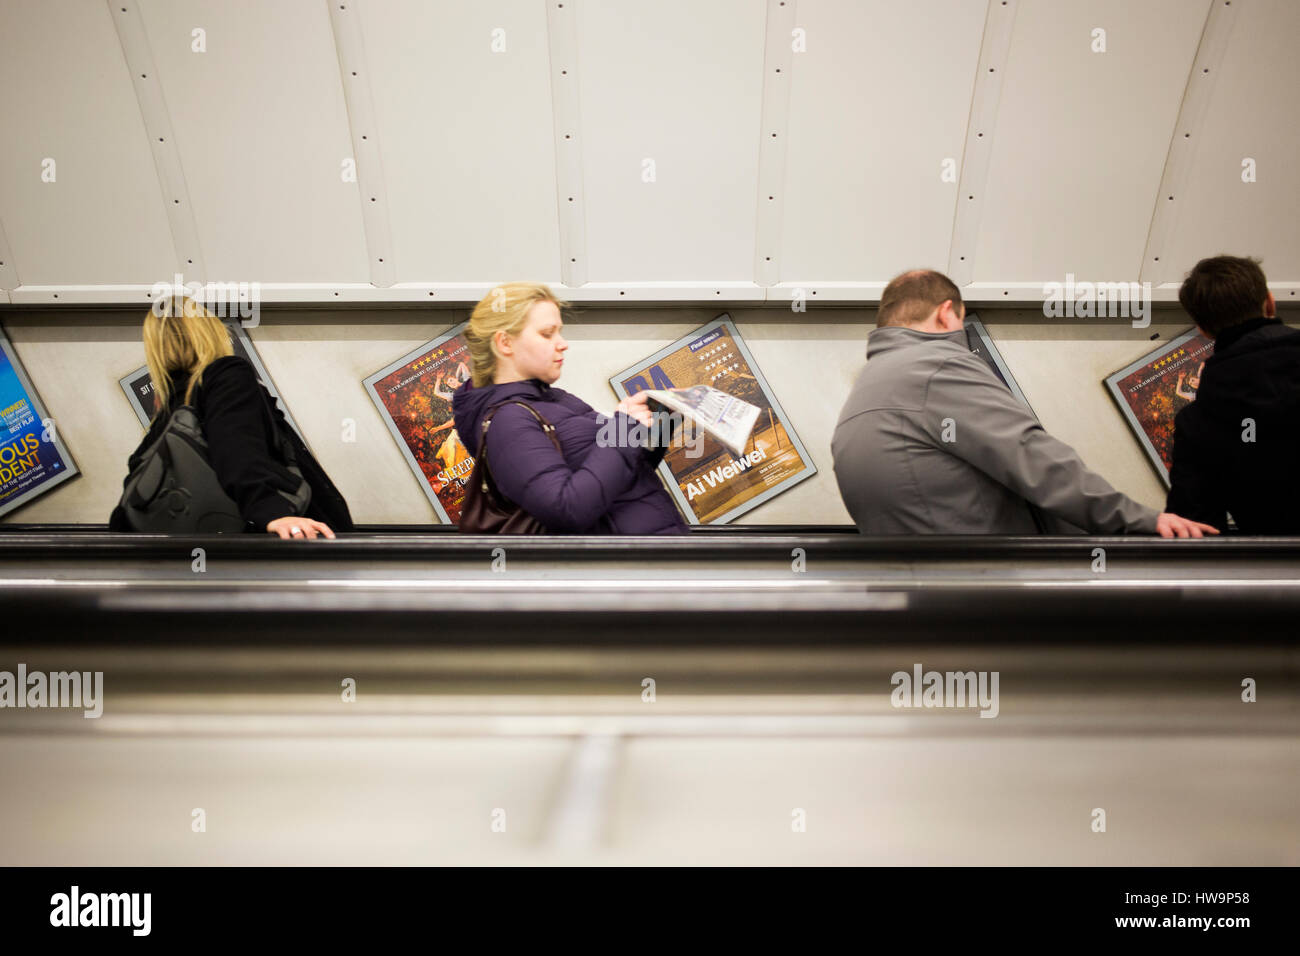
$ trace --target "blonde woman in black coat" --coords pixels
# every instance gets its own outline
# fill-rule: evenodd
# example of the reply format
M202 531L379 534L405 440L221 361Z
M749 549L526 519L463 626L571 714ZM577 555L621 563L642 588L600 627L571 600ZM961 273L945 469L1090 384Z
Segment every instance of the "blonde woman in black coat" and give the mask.
M129 460L128 473L134 471L144 453L160 435L172 412L183 404L196 408L208 446L209 459L224 491L237 504L249 531L273 533L282 538L334 538L334 532L353 529L347 504L258 381L250 362L233 354L229 333L221 321L193 300L166 300L161 316L153 309L145 317L143 334L147 363L154 386L156 411L147 434ZM281 490L291 493L299 487L299 480L286 468L277 450L277 433L292 443L297 463L313 492L304 514L296 514ZM120 505L110 519L110 530L130 531Z

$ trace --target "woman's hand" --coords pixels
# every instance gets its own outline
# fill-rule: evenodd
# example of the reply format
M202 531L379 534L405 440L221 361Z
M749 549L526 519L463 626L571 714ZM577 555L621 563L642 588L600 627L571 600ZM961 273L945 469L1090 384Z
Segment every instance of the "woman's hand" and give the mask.
M300 538L314 539L320 536L332 539L336 536L326 524L306 517L288 516L275 519L267 524L266 531L278 535L281 539Z
M648 395L642 391L621 401L614 411L625 413L646 427L651 427L653 423L653 414L648 406Z

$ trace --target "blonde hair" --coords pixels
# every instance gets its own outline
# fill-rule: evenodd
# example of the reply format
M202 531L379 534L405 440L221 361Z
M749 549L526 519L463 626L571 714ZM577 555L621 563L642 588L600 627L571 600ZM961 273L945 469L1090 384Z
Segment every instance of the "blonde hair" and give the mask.
M497 368L498 355L494 346L495 333L502 331L511 336L519 335L526 326L529 311L536 303L544 301L553 303L559 308L567 307L568 303L558 299L548 286L541 283L509 282L495 288L477 304L473 311L464 335L469 348L472 366L472 380L475 387L491 384Z
M184 399L185 404L190 404L195 389L201 382L203 370L214 360L234 354L229 332L221 321L200 304L189 298L167 298L146 314L143 327L143 339L147 363L156 396L155 416L166 413L171 401L171 373L184 370L190 376Z

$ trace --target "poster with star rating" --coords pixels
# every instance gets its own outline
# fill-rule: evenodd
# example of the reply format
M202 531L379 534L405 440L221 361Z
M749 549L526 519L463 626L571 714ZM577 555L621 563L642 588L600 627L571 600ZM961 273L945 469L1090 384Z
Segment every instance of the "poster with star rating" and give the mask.
M365 379L363 384L442 523L458 523L465 490L474 462L455 431L452 404L452 392L471 377L469 349L463 334L468 323L462 323L443 335L423 345Z
M78 474L78 468L58 436L57 423L49 418L7 337L0 330L0 516Z
M720 390L760 408L758 420L740 457L706 434L688 445L680 434L673 440L659 470L687 520L697 524L724 524L817 473L816 468L727 313L610 379L610 383L620 399L644 390L683 388L704 385Z
M1166 487L1170 486L1169 472L1172 460L1175 415L1186 405L1194 400L1206 362L1213 353L1214 343L1194 328L1106 378L1105 384Z

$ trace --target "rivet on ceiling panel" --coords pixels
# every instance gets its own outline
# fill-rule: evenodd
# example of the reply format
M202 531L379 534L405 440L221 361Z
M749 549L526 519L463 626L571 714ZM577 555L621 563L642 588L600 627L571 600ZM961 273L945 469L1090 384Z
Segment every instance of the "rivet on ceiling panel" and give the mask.
M786 142L788 137L790 88L794 58L792 36L796 21L795 3L791 0L769 0L767 8L761 122L758 146L759 151L755 262L755 281L759 286L772 287L780 281L780 252L785 192Z
M1009 53L1017 8L1016 0L989 0L976 75L961 167L959 199L956 206L947 273L960 288L972 283L976 244L984 199L1005 67Z
M1217 2L1210 5L1196 53L1189 74L1177 121L1172 134L1159 192L1155 202L1140 270L1140 281L1160 282L1160 259L1178 218L1179 204L1175 198L1185 194L1188 178L1211 96L1229 41L1237 10L1231 3Z
M386 187L380 155L380 140L370 83L360 19L356 8L360 0L328 2L354 153L356 181L366 239L371 282L375 287L388 288L396 283L396 267Z
M554 134L557 201L559 222L560 272L563 283L571 288L583 285L587 280L584 176L581 153L581 120L578 75L578 49L577 34L578 0L551 0L547 4L547 21Z
M208 282L196 221L160 80L138 5L132 0L108 0L108 6L133 85L154 161L172 236L177 270L187 281ZM160 281L172 281L174 276L165 276Z

